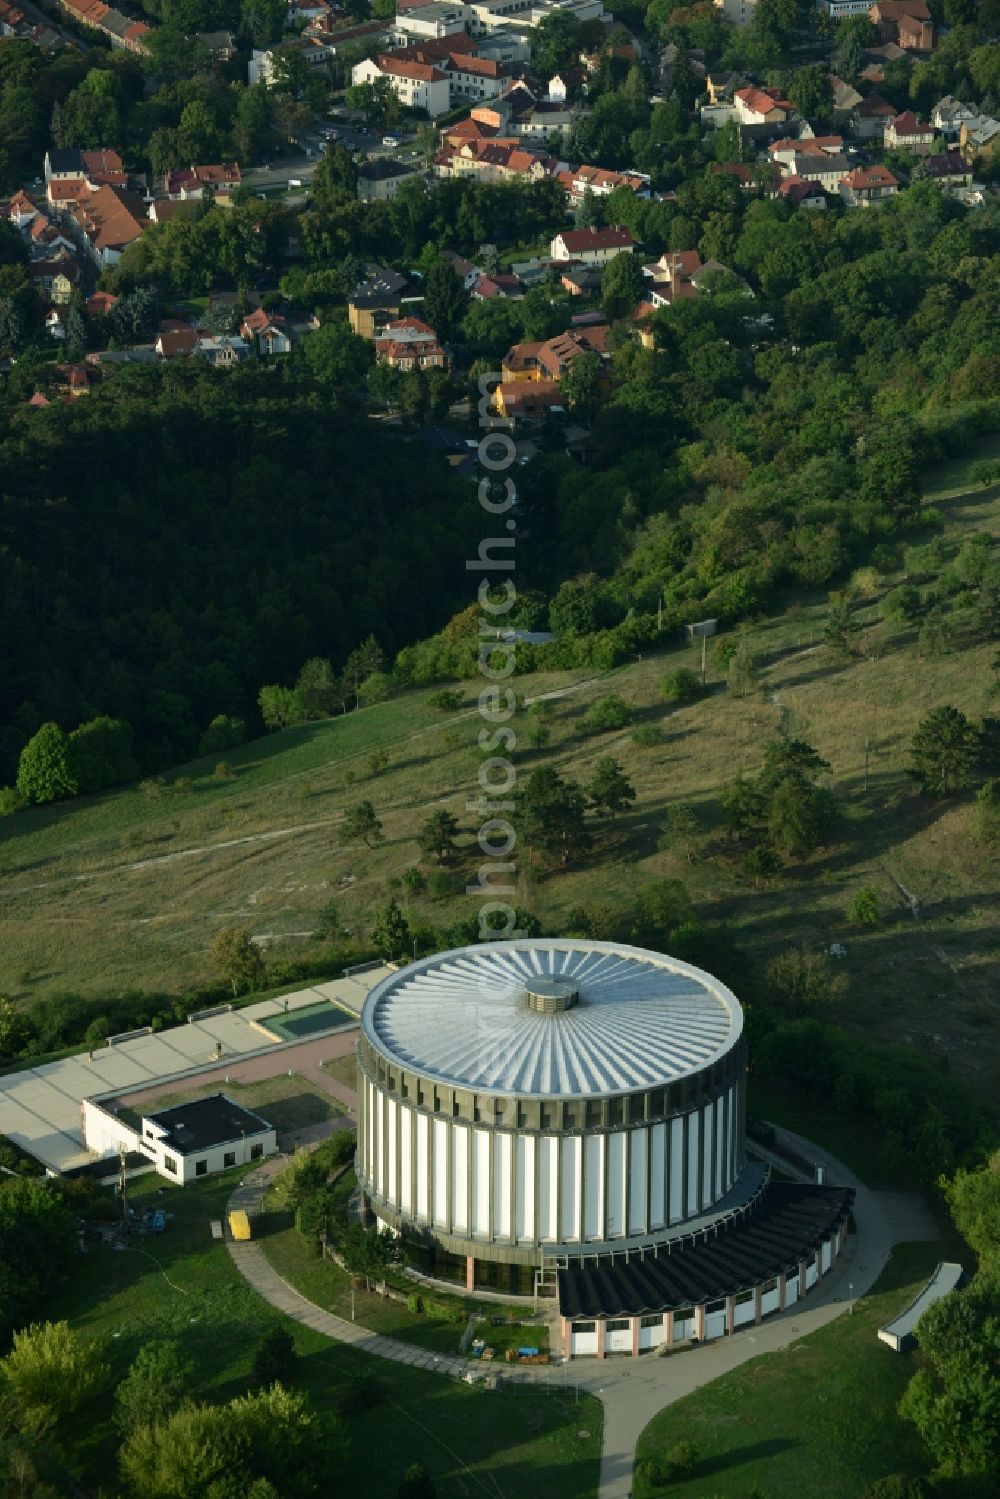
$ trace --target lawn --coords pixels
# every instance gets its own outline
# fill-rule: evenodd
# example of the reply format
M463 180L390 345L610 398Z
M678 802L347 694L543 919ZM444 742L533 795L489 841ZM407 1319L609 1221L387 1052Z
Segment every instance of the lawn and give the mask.
M928 1473L927 1457L915 1429L896 1415L896 1406L917 1364L915 1355L897 1355L876 1340L877 1328L904 1307L925 1281L941 1256L941 1245L936 1243L899 1245L872 1292L856 1303L854 1313L840 1318L783 1351L751 1361L662 1412L645 1429L638 1444L634 1499L651 1499L665 1490L650 1484L639 1465L643 1460L660 1459L681 1440L693 1443L699 1458L689 1477L668 1486L675 1499L706 1499L723 1493L727 1499L748 1499L752 1493L764 1493L768 1499L858 1499L869 1482L893 1472Z
M460 1321L450 1321L432 1312L412 1312L406 1304L357 1287L352 1290L352 1277L332 1261L315 1256L294 1228L290 1214L274 1207L266 1214L258 1235L268 1259L281 1276L314 1303L349 1321L353 1315L358 1323L374 1331L418 1345L436 1353L458 1357L460 1341L470 1314L487 1319L476 1328L476 1334L501 1352L508 1346L533 1345L548 1349L548 1328L522 1328L505 1325L511 1308L423 1289L396 1272L389 1275L390 1285L408 1295L419 1296L423 1304L446 1304L463 1312ZM493 1328L488 1324L490 1316L504 1316L505 1326Z
M374 1373L381 1392L381 1402L349 1422L350 1450L337 1471L337 1492L391 1499L406 1468L418 1459L429 1469L441 1499L463 1499L484 1489L493 1495L544 1492L556 1499L593 1499L597 1492L602 1415L598 1402L528 1389L491 1394L352 1351L296 1324L291 1324L300 1358L296 1381L323 1408L329 1407L345 1384L362 1373ZM47 1309L51 1319L68 1318L77 1329L105 1340L114 1380L120 1379L137 1350L154 1338L177 1337L197 1369L194 1398L225 1399L247 1390L254 1352L262 1335L283 1319L255 1295L238 1274L224 1245L210 1237L210 1221L222 1218L239 1170L184 1188L168 1186L152 1175L131 1187L130 1200L137 1209L151 1200L171 1214L166 1232L122 1253L98 1248L79 1261L72 1281ZM83 1485L113 1494L118 1442L105 1412L85 1411L73 1436Z
M357 1087L357 1064L354 1055L325 1060L320 1065L322 1070L345 1086L355 1091Z

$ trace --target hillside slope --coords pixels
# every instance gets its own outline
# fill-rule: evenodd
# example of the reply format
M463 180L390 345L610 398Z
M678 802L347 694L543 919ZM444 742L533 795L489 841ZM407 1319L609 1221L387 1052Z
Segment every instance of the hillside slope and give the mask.
M761 668L761 690L745 699L734 696L711 666L706 694L689 706L667 704L659 687L666 668L695 662L687 645L600 676L566 673L518 680L526 699L552 693L551 741L543 751L517 750L520 775L545 762L586 783L598 758L613 753L635 781L637 804L613 826L592 818L597 841L587 861L565 873L548 874L519 850L518 900L557 933L574 907L628 905L648 879L667 876L685 880L703 922L724 922L755 971L784 947L844 942L849 985L835 1018L939 1057L988 1093L1000 1056L996 1018L1000 860L977 845L969 797L936 803L918 795L907 772L911 734L928 710L947 702L978 719L995 707L994 642L921 657L913 627L882 624L878 659L844 659L821 643L827 603L815 597L753 627L750 637ZM210 939L223 927L246 924L267 944L270 962L321 955L320 912L333 899L341 928L363 943L376 909L420 856L415 834L431 809L447 805L470 836L478 764L476 684L467 685L463 710L442 718L422 691L333 720L293 728L228 753L238 778L218 781L208 760L181 768L193 786L151 800L135 789L22 813L0 824L0 990L26 1004L68 990L99 998L128 989L172 992L208 981ZM835 842L759 890L750 886L719 827L718 788L738 771L758 768L764 743L782 731L807 739L827 759L843 815ZM954 498L934 497L945 517L946 556L974 530L1000 528L1000 487L966 491L953 475ZM614 691L634 705L638 722L660 724L664 741L641 749L628 732L587 734L581 723L591 702ZM697 809L704 851L693 860L656 851L664 812L679 801ZM412 926L442 933L476 909L463 894L433 898L426 892L403 901ZM373 801L387 837L376 850L338 846L338 822L362 797ZM847 901L861 884L877 888L885 915L878 927L858 932L846 922ZM878 598L857 605L863 622L879 620ZM380 750L389 766L374 774L365 761ZM476 866L471 847L455 883Z

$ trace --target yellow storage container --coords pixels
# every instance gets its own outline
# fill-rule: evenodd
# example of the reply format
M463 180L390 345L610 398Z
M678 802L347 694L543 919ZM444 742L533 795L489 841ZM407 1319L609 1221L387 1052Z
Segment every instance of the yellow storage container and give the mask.
M234 1210L229 1215L229 1226L231 1235L234 1240L251 1240L251 1226L249 1217L244 1210Z

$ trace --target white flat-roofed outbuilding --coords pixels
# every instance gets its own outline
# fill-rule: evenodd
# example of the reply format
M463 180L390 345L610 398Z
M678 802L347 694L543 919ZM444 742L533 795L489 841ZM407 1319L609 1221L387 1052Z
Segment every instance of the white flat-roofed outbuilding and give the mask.
M301 1011L329 1002L331 1009L330 1030L344 1024L344 1014L356 1019L370 987L396 970L379 965L281 997L263 1000L237 1010L224 1005L192 1017L187 1023L158 1032L146 1030L116 1038L96 1049L0 1076L0 1132L57 1174L75 1169L110 1151L84 1139L84 1101L148 1088L161 1082L179 1081L227 1061L236 1061L298 1043L266 1028L269 1018L281 1022Z

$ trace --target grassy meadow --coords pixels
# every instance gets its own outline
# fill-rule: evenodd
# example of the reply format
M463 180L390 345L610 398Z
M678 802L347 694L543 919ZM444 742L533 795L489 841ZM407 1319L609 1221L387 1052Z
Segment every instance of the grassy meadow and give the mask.
M593 854L567 873L548 873L520 849L517 899L556 932L574 907L630 904L649 879L674 876L686 881L702 921L724 921L755 966L789 945L845 943L848 989L833 1018L929 1054L986 1096L1000 1063L996 1008L1000 860L976 845L969 798L935 802L918 795L907 772L909 741L929 709L950 702L975 719L996 710L995 642L932 657L919 654L915 628L880 621L878 597L857 604L860 621L879 628L877 659L843 658L821 643L827 596L816 593L750 628L761 689L745 699L732 695L710 657L706 692L690 705L667 704L659 687L665 670L699 660L685 643L598 676L580 671L519 678L518 691L528 700L552 693L549 745L515 752L520 776L545 763L586 783L604 754L617 757L637 786L637 804L614 824L594 820ZM333 900L342 930L363 942L375 911L419 857L416 833L431 810L446 805L465 828L467 850L455 877L459 891L476 866L467 801L477 793L476 684L465 684L463 708L445 716L434 712L423 689L343 717L290 729L228 752L236 780L216 781L208 759L177 769L193 786L151 800L135 789L19 813L0 824L0 991L26 1002L68 989L94 996L130 989L170 992L208 982L210 940L224 926L246 925L265 942L270 960L323 956L319 913ZM757 890L747 882L720 829L717 789L738 770L755 771L765 742L782 730L808 739L829 762L843 817L834 843ZM968 458L934 472L928 495L945 517L948 556L976 529L1000 530L1000 487L967 489ZM663 742L640 748L627 731L589 734L582 723L592 702L613 691L634 705L637 723L660 725ZM656 851L664 813L677 802L690 803L699 818L703 848L695 860ZM424 894L401 899L413 927L448 927L476 908L463 894ZM368 798L384 824L385 841L374 850L337 843L344 810ZM884 912L879 926L861 931L847 925L850 895L862 884L876 887ZM376 751L388 755L388 767L373 774L366 761Z
M928 1474L927 1456L915 1428L898 1418L895 1408L917 1366L918 1354L897 1355L877 1340L877 1328L903 1309L924 1283L942 1255L939 1243L899 1245L873 1290L855 1304L854 1311L780 1351L749 1362L661 1412L646 1428L638 1443L634 1499L648 1499L667 1491L678 1499L746 1499L759 1494L776 1499L859 1499L868 1484L891 1473ZM698 1459L688 1475L665 1486L652 1482L642 1464L660 1460L682 1440L694 1444ZM972 1499L974 1488L962 1490Z
M348 1453L336 1466L336 1491L392 1499L408 1466L418 1460L428 1468L440 1499L467 1499L473 1492L500 1495L533 1492L539 1482L554 1499L596 1499L603 1414L596 1400L529 1388L489 1394L416 1369L371 1358L290 1322L299 1358L293 1384L306 1391L321 1409L329 1409L346 1386L360 1375L374 1375L380 1391L380 1402L347 1420ZM51 1321L66 1317L77 1330L101 1340L116 1384L140 1348L153 1339L176 1338L197 1369L191 1397L224 1401L249 1389L253 1356L264 1334L285 1319L260 1299L238 1273L224 1244L211 1238L210 1223L223 1218L228 1198L242 1172L238 1169L183 1188L168 1186L156 1175L141 1179L130 1190L130 1203L138 1209L150 1201L170 1214L164 1235L145 1237L123 1252L95 1246L78 1263L70 1282L46 1310ZM71 1446L80 1459L80 1481L95 1493L114 1494L118 1443L107 1403L81 1410Z

